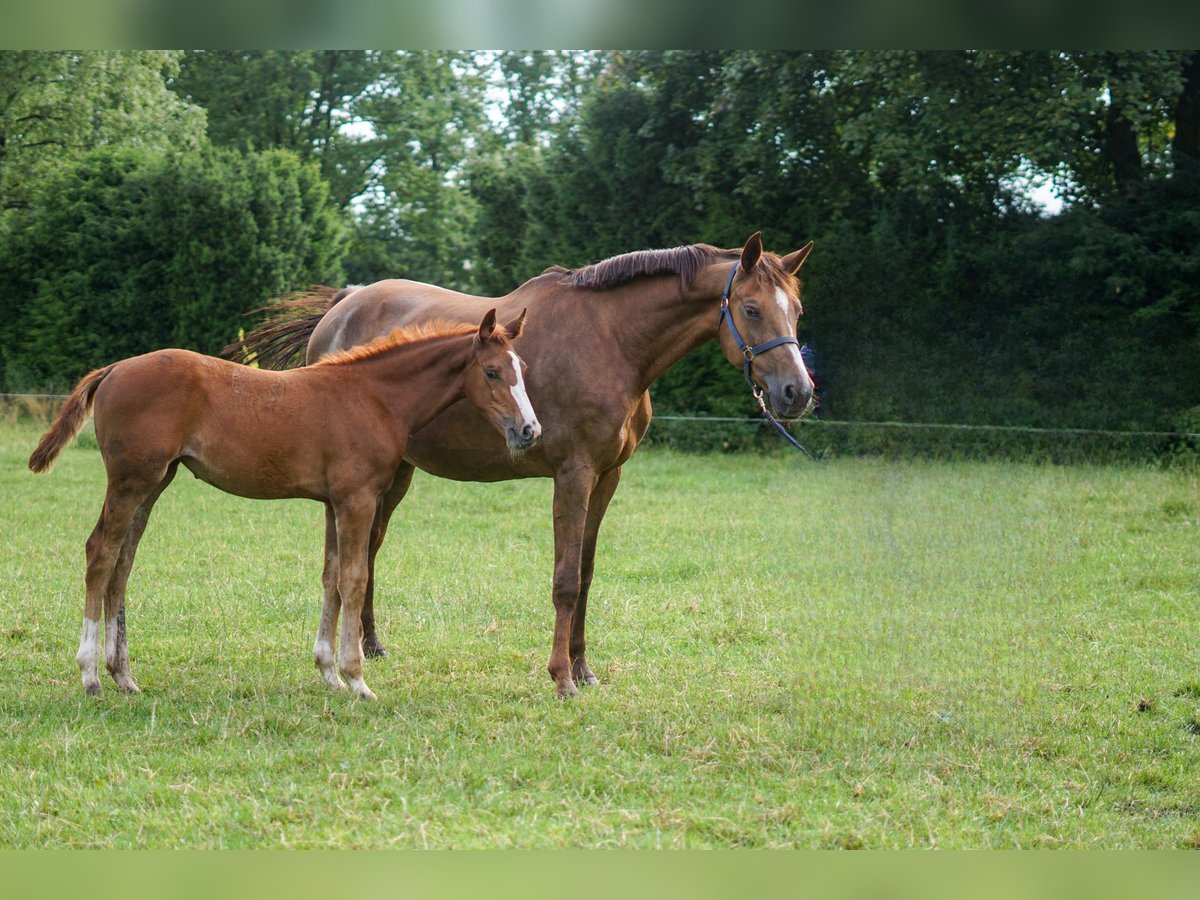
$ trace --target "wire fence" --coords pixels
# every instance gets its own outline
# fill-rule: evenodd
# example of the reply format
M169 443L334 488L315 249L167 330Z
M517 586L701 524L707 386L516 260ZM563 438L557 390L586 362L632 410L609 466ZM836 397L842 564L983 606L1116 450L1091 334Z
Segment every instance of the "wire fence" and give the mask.
M1180 459L1191 462L1200 461L1200 431L1130 430L985 424L839 420L824 418L808 418L790 425L790 431L818 457L853 455L1038 458L1054 461L1120 461L1134 459ZM762 417L655 415L647 439L649 443L695 451L773 450L786 447ZM68 394L27 392L23 393L0 393L0 420L33 420L49 423Z
M975 424L941 423L927 423L888 421L833 420L823 418L810 418L794 423L792 427L806 428L811 426L834 427L945 430L968 432L1020 433L1046 435L1086 435L1134 438L1167 438L1200 440L1200 433L1171 431L1119 430ZM723 423L751 425L760 425L764 423L764 419L751 417L693 416L654 415L654 422L669 422Z

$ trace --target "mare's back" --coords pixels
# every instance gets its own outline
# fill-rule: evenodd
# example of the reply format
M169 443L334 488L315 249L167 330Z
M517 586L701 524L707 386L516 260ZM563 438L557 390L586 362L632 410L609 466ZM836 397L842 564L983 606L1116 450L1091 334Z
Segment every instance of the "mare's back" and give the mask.
M495 300L473 296L418 282L401 279L388 279L360 288L337 303L320 321L309 340L305 363L312 364L327 352L351 348L387 334L394 328L439 318L464 323L477 323Z

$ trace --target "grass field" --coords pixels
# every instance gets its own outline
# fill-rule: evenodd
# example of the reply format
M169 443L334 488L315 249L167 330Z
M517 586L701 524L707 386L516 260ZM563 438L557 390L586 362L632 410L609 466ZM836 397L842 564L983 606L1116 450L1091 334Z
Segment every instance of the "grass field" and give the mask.
M318 609L322 510L315 502L253 502L222 495L182 472L155 510L130 585L129 636L138 697L118 695L106 673L102 698L83 697L74 660L82 612L83 543L100 508L104 472L96 450L70 448L49 476L31 476L24 462L40 431L32 426L0 425L0 610L0 846L15 847L1200 847L1200 491L1195 470L915 463L643 452L631 462L604 529L589 620L590 660L603 682L573 702L557 702L545 668L551 632L549 481L470 486L419 476L381 555L379 616L391 658L367 663L376 705L328 693L310 660Z

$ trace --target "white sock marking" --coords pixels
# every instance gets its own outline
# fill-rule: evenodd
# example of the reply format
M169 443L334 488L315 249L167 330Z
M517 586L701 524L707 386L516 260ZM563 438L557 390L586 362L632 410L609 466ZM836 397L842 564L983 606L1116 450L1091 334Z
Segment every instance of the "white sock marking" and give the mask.
M91 620L85 617L83 621L80 644L77 654L77 663L84 677L96 676L99 652L99 636L100 624L99 620Z

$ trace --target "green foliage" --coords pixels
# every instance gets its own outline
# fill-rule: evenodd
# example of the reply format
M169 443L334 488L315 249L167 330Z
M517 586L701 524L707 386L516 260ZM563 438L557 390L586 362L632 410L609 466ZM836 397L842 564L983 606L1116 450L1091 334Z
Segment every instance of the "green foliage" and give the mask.
M40 182L70 166L81 154L98 145L164 149L198 149L203 139L205 117L202 109L184 102L164 86L164 79L177 69L180 53L161 51L116 52L0 51L0 219L7 210L27 208Z
M368 51L188 51L170 82L172 89L207 110L208 136L214 144L246 151L279 148L295 151L303 160L316 159L336 205L343 208L370 185L379 148L370 135L350 127L364 118L363 105L380 75L383 55Z
M9 386L66 385L94 366L163 346L183 346L212 354L236 335L242 314L283 291L303 284L338 280L340 223L317 170L284 150L249 155L217 150L187 154L101 149L86 155L79 164L43 184L30 210L11 223L0 262L4 368Z
M818 249L806 267L801 339L812 345L823 416L844 419L1172 430L1200 394L1200 293L1194 277L1200 203L1184 148L1195 145L1199 117L1188 118L1187 102L1200 100L1200 79L1188 53L826 52L678 51L609 55L573 126L542 152L516 146L468 169L470 191L479 204L477 280L498 293L553 263L575 266L628 250L698 241L736 247L753 230L763 229L768 247L785 253L814 238ZM653 387L658 413L755 415L742 382L714 351L685 358ZM1074 204L1056 218L1038 214L1021 191L1032 172L1051 177ZM719 442L742 447L726 428ZM934 445L909 436L914 448Z
M157 268L181 285L234 277L267 287L336 276L337 224L321 212L316 169L298 169L296 186L255 155L271 147L314 164L347 223L345 276L356 283L403 276L494 296L554 265L577 266L631 250L702 242L733 248L761 228L768 248L785 253L814 238L818 248L807 265L800 337L812 346L824 417L848 419L1170 430L1186 420L1199 394L1196 168L1200 160L1200 55L1194 51L774 51L604 52L275 51L163 53L0 53L0 200L0 271L20 289L10 298L8 381L38 380L93 345L133 345L130 334L212 345L244 306L220 288L176 295L171 314L144 321L138 303L114 304L110 335L72 307L133 288ZM147 181L143 166L81 175L81 194L108 210L102 226L81 232L80 199L41 186L66 174L88 148L133 146L140 155L172 149L185 181L204 181L179 160L196 151L205 116L210 140L247 156L243 171L221 156L232 177L225 200L187 212L183 184L155 184L143 200L117 186ZM756 410L737 374L710 347L678 364L653 389L659 413L753 415ZM263 231L223 263L209 236L216 220ZM1027 196L1031 180L1051 181L1068 205L1059 216L1041 215ZM84 332L58 345L46 341L52 327ZM299 240L290 208L315 225ZM97 236L125 232L116 251ZM119 274L130 257L140 276ZM199 193L221 193L211 179Z

